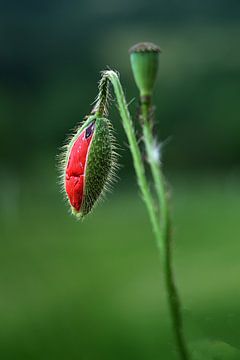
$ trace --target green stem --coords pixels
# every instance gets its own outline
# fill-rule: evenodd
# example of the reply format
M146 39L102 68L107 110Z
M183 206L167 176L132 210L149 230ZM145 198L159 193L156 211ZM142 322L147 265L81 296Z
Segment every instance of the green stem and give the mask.
M182 325L181 313L178 294L174 282L171 262L170 239L170 227L167 202L166 198L163 178L160 170L158 161L152 159L154 141L150 124L148 122L149 109L148 105L142 103L142 114L144 122L143 128L144 132L144 140L158 197L159 203L159 209L161 209L161 220L162 226L160 227L158 212L155 206L153 197L148 185L141 153L138 145L132 120L130 115L125 97L120 81L116 72L110 70L103 73L99 86L100 91L94 111L98 115L103 116L107 111L107 96L104 96L108 90L108 82L111 82L117 99L118 107L122 120L124 129L128 139L139 186L148 211L151 223L155 234L156 240L164 271L165 281L171 313L177 346L181 360L189 360L189 358L183 334Z
M126 133L130 147L131 152L133 159L134 166L137 177L138 182L142 195L144 201L146 205L156 238L160 238L161 235L159 223L156 215L153 197L149 188L145 173L145 169L143 163L140 150L136 139L135 132L133 124L128 108L127 104L117 73L113 71L109 70L104 72L101 79L99 86L100 89L104 89L107 85L106 84L109 80L112 85L117 99L118 107L122 120L124 129ZM100 113L99 109L104 109L105 98L98 97L98 101L95 107L96 114ZM161 244L159 241L159 245L161 248Z
M152 133L152 126L151 122L149 118L150 116L151 106L150 99L147 99L147 101L141 102L141 120L143 124L143 138L147 154L147 158L150 166L159 203L159 208L161 211L162 234L166 234L166 225L167 205L164 181L160 167L160 162L158 145L154 139Z
M172 321L175 338L180 359L187 360L190 358L188 352L184 336L180 301L176 286L175 285L172 264L171 241L171 228L167 197L163 175L160 166L160 161L156 142L153 137L150 118L151 106L150 98L141 100L141 120L143 124L143 136L147 154L148 161L150 166L158 199L161 219L161 238L157 240L162 242L162 249L160 255L164 269L165 284L167 292L168 300Z

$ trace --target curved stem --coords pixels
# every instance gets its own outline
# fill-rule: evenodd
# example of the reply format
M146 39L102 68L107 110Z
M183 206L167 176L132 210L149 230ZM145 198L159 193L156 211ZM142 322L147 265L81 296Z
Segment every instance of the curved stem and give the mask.
M106 88L108 92L108 82L111 82L116 96L118 107L122 120L124 129L128 139L139 186L149 214L150 219L155 235L157 245L162 262L168 298L177 346L181 360L189 360L187 349L185 343L182 325L181 311L178 294L174 282L171 260L170 237L170 227L167 202L162 174L158 162L153 155L154 139L153 139L151 127L148 121L149 109L148 105L142 105L142 110L144 139L148 157L158 197L159 205L161 212L161 228L159 222L158 211L155 207L154 200L146 179L145 170L140 151L135 134L133 123L130 115L124 93L120 82L116 72L110 70L103 73L99 86L100 92L95 106L93 112L99 115L104 115L107 111L107 105L105 93Z
M175 285L172 264L171 241L171 228L167 197L164 180L160 165L160 162L157 145L152 133L150 117L151 107L150 98L146 101L142 101L141 106L141 119L143 123L143 136L148 160L152 174L159 204L159 208L161 219L162 251L160 255L164 269L165 284L167 292L168 300L172 321L174 333L179 355L182 360L186 360L190 359L184 336L180 301L177 289Z
M100 81L99 88L103 89L107 86L106 82L110 81L112 85L117 99L118 107L122 120L124 129L128 139L133 160L135 171L137 176L138 184L140 188L144 202L145 202L153 228L155 234L157 238L160 238L161 236L160 228L158 220L156 216L154 202L151 192L149 188L142 159L141 154L136 138L132 120L130 115L125 97L117 74L116 72L110 70L104 72ZM106 106L105 99L99 96L97 103L94 110L98 113ZM161 248L161 244L159 241L159 245Z
M103 70L101 79L99 83L99 92L96 100L96 104L93 110L93 112L95 112L97 116L103 116L108 114L108 105L110 96L109 87L109 82L107 72L104 72Z

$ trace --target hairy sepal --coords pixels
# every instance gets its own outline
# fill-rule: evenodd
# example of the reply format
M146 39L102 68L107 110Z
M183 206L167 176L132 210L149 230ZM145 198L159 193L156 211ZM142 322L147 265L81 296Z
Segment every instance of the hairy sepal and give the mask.
M76 217L78 219L82 219L91 212L95 205L96 205L115 178L115 171L117 167L117 156L115 142L113 135L111 122L108 119L94 115L88 117L82 126L80 126L76 133L71 139L65 150L65 154L63 162L64 166L64 172L63 176L64 182L63 187L68 201L71 207L72 212ZM66 171L73 146L85 130L94 121L94 133L89 147L85 164L84 175L84 182L82 198L80 209L76 209L72 204L66 191Z

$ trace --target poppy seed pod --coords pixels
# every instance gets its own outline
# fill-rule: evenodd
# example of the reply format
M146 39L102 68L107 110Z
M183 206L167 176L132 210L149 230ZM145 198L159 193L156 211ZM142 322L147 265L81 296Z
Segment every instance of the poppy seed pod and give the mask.
M143 42L135 45L129 49L131 65L135 81L138 88L140 92L140 97L151 97L153 89L157 74L158 68L160 48L156 45L152 43L147 42Z
M89 116L70 141L66 148L63 158L63 169L62 176L64 192L65 192L73 214L80 218L82 218L88 214L111 182L114 176L114 170L116 167L116 157L114 139L112 133L112 128L108 119L98 117L94 116Z

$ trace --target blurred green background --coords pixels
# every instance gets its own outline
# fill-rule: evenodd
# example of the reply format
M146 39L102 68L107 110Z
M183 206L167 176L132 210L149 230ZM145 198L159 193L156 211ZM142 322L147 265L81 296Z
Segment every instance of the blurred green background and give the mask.
M56 156L67 134L90 110L97 91L96 86L100 71L108 66L119 71L128 100L136 98L137 92L132 78L127 51L130 46L139 41L153 41L161 46L160 70L154 98L159 138L166 144L163 148L163 166L171 186L174 227L174 260L176 277L182 300L186 334L192 347L197 343L220 346L220 355L214 359L221 359L227 345L240 349L240 262L240 166L240 119L239 115L240 77L240 1L198 0L112 1L108 0L68 1L20 1L0 2L0 132L1 136L0 199L0 358L4 360L22 359L26 360L51 359L111 360L134 359L138 360L177 359L175 350L158 257L146 212L139 196L126 140L114 102L110 113L121 150L119 180L113 191L85 222L79 223L69 216L57 183ZM137 102L137 98L129 105L132 112L136 112ZM231 355L228 348L226 359L240 359L239 355ZM202 350L202 359L212 359Z

